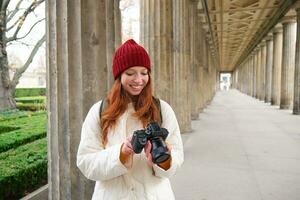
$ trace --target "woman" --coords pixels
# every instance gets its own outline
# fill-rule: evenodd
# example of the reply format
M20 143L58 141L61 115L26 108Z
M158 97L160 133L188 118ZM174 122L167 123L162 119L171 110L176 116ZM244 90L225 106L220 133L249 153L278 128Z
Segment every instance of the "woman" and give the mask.
M89 179L96 181L92 199L115 200L127 199L131 200L135 199L140 200L144 199L163 200L167 200L174 199L174 195L168 178L176 172L183 162L183 148L178 123L171 107L165 102L160 99L160 109L157 105L152 95L152 86L150 72L151 68L150 63L150 59L144 48L131 39L118 48L114 56L113 63L113 73L115 80L114 84L107 98L107 105L101 114L101 120L99 112L102 101L93 105L87 115L82 127L81 139L77 156L77 165L83 174ZM143 152L139 154L135 154L132 148L131 139L134 131L144 129L149 122L159 122L161 113L162 121L161 126L167 129L169 133L166 139L167 148L171 156L165 161L159 164L153 163L151 155L151 144L148 140Z

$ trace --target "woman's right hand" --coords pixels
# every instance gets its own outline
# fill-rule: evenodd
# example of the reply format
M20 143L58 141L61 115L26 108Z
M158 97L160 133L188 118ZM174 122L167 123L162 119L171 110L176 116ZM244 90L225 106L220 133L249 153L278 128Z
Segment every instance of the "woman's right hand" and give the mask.
M133 151L131 143L132 137L133 136L129 136L129 138L128 136L125 142L123 142L121 152L125 155L129 155L133 154L134 151Z
M131 142L132 136L129 136L123 144L122 144L120 152L120 156L119 158L121 162L125 167L129 169L130 168L132 167L133 155L134 152L132 148Z

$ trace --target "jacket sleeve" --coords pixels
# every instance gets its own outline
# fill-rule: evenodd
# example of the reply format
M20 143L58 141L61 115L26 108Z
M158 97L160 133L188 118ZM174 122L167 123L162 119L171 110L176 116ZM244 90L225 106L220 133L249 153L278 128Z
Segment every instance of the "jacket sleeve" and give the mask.
M99 116L99 112L101 101L91 107L82 126L81 134L81 138L77 154L77 165L80 170L84 176L91 180L97 181L102 180L108 180L124 174L128 171L126 167L119 160L121 144L118 144L104 149L101 144Z
M161 100L161 108L162 116L163 120L162 127L166 128L169 132L169 134L166 140L166 142L170 144L172 148L171 151L171 167L167 170L161 169L158 165L154 164L153 168L156 176L168 178L174 175L177 170L179 169L182 164L184 160L183 146L178 123L174 112L170 105L165 102Z

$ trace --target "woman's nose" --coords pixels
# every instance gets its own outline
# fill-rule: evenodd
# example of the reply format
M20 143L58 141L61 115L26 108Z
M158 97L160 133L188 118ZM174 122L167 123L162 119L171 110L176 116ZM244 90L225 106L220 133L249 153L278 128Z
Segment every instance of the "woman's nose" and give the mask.
M138 74L137 74L134 79L135 82L137 83L141 83L143 79L142 75Z

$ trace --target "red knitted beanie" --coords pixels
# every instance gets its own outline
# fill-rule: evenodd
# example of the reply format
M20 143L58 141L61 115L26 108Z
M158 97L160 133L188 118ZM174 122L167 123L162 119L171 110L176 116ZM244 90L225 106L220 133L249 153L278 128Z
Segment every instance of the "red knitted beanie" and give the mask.
M136 43L133 39L129 39L131 40L128 40L116 50L113 60L113 74L115 79L124 71L129 68L135 66L141 66L145 67L149 70L151 70L151 68L150 59L148 54L144 48Z

